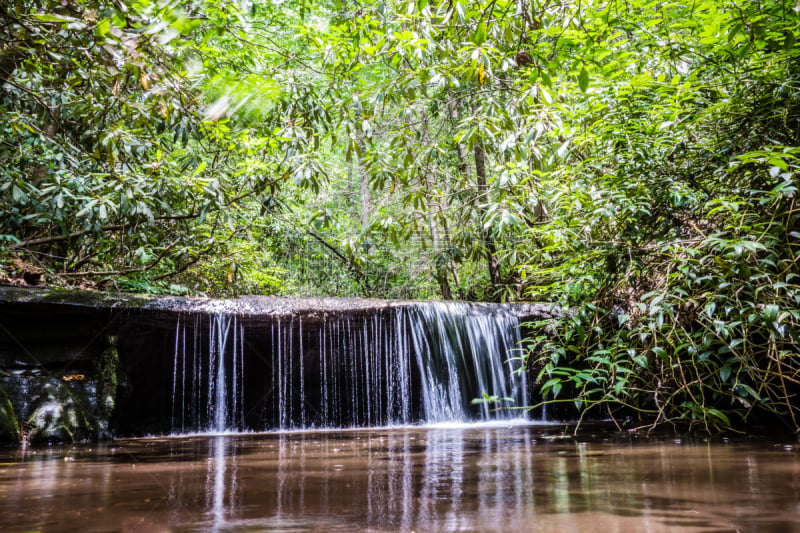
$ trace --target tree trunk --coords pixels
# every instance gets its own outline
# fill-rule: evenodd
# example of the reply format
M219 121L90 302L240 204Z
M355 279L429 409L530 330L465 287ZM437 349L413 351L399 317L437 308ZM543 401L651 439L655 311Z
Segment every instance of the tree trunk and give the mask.
M366 228L369 224L369 220L371 213L371 200L369 184L369 178L365 163L366 145L362 127L363 121L363 114L360 102L355 102L355 109L354 113L356 134L356 140L358 147L358 155L357 159L358 163L360 212L359 217L362 228Z
M369 225L369 221L371 213L371 201L368 176L361 163L360 163L359 168L360 188L359 186L360 196L360 224L365 228Z
M463 144L456 142L455 145L459 162L459 169L466 180L468 180L470 176L470 168L466 149ZM459 110L456 102L452 101L448 101L448 109L449 117L454 124L455 124L458 119Z
M435 276L440 289L442 300L452 300L452 294L450 288L448 277L447 268L449 261L442 261L440 257L441 253L441 241L435 215L433 210L429 210L428 217L428 221L431 233L433 246L433 256Z
M485 150L483 145L480 141L476 141L474 147L474 152L475 166L477 181L477 187L479 195L478 202L478 210L480 214L480 230L483 238L486 255L488 270L493 293L501 283L500 274L496 256L496 246L490 230L484 229L483 222L486 212L485 208L481 207L481 202L486 202L488 199L488 191L485 164Z

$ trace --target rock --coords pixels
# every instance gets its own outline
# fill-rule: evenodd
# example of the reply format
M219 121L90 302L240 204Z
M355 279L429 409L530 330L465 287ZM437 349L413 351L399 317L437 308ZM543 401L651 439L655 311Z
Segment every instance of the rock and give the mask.
M32 403L33 411L25 423L26 437L27 442L72 442L89 439L97 436L97 423L88 404L91 392L84 389L88 386L84 383L77 384L73 383L61 382L56 378L42 378L43 384L37 388L38 394Z
M6 392L0 388L0 441L17 442L21 442L21 436L19 430L19 424L13 407Z

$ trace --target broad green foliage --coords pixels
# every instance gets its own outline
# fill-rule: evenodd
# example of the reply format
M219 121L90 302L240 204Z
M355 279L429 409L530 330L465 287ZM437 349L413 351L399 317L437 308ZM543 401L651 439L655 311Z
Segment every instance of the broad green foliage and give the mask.
M0 222L7 250L27 253L26 260L65 280L86 279L115 282L119 276L146 276L144 280L122 278L123 286L158 289L153 283L195 267L207 257L224 258L238 252L235 241L246 234L249 221L287 179L315 180L322 170L305 148L313 139L308 130L290 122L303 85L291 78L291 65L274 65L273 78L264 75L263 47L246 40L251 31L237 5L227 3L163 4L148 1L64 2L16 1L0 9L3 24L0 39L2 128L0 202ZM237 262L231 258L221 277Z
M563 99L559 107L569 128L571 164L553 183L564 202L550 210L554 218L539 238L555 240L560 255L531 269L531 276L548 275L551 285L529 288L531 295L559 294L564 307L575 313L564 319L560 335L537 346L545 396L573 404L581 411L598 405L607 414L650 422L696 423L709 430L730 427L771 412L797 429L797 329L800 316L796 195L800 133L800 72L797 68L798 11L789 3L736 4L707 3L663 5L659 13L643 11L631 13L605 11L610 24L613 13L627 42L625 54L610 55L609 67L576 104ZM658 47L668 52L646 59L631 53L638 49L651 54Z
M188 215L196 188L210 197L214 192L197 178L187 185L183 177L198 167L186 146L200 134L201 122L192 116L201 110L187 90L191 82L181 73L182 46L197 23L177 12L163 11L146 3L124 5L37 3L18 2L3 8L3 145L2 222L4 231L21 248L40 243L60 243L48 251L61 257L59 268L71 273L85 263L108 264L103 255L127 255L123 263L149 265L151 258L179 245L180 220ZM173 244L150 242L171 236ZM89 249L81 250L80 242L90 240ZM158 228L157 234L145 231Z

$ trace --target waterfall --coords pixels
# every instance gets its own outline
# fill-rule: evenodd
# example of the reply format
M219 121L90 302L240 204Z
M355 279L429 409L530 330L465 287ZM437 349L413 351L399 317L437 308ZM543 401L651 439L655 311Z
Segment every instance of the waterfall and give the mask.
M173 370L172 407L172 429L175 434L190 431L221 432L243 429L242 410L244 403L243 371L245 354L243 345L244 329L233 316L220 313L207 316L207 324L203 324L202 317L195 317L193 328L194 335L187 338L185 320L177 322ZM204 326L207 330L207 343L201 340L200 332ZM187 357L187 349L191 349L191 357Z
M496 398L503 405L524 406L526 398L526 381L524 372L514 373L521 363L515 363L514 352L520 340L518 319L501 306L483 306L452 303L417 304L409 309L412 336L417 364L422 376L422 390L425 418L428 422L456 422L476 418L468 412L468 402L483 395ZM480 419L489 420L492 406L487 400L480 404ZM513 412L501 412L496 417L514 417Z
M377 426L510 419L523 416L524 410L504 409L527 405L526 379L517 353L520 336L518 319L507 307L487 304L440 303L415 303L395 306L369 313L326 316L290 316L246 324L235 315L220 313L180 320L176 326L172 367L172 433Z

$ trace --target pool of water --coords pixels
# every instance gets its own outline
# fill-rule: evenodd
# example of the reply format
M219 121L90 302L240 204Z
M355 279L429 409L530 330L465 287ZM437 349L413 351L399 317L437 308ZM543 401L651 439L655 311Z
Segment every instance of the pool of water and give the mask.
M80 445L0 451L0 531L405 531L602 532L659 531L706 532L728 531L779 532L800 531L800 447L791 442L684 439L607 433L596 429L573 436L561 426L520 426L401 428L387 429L130 439L99 445Z

